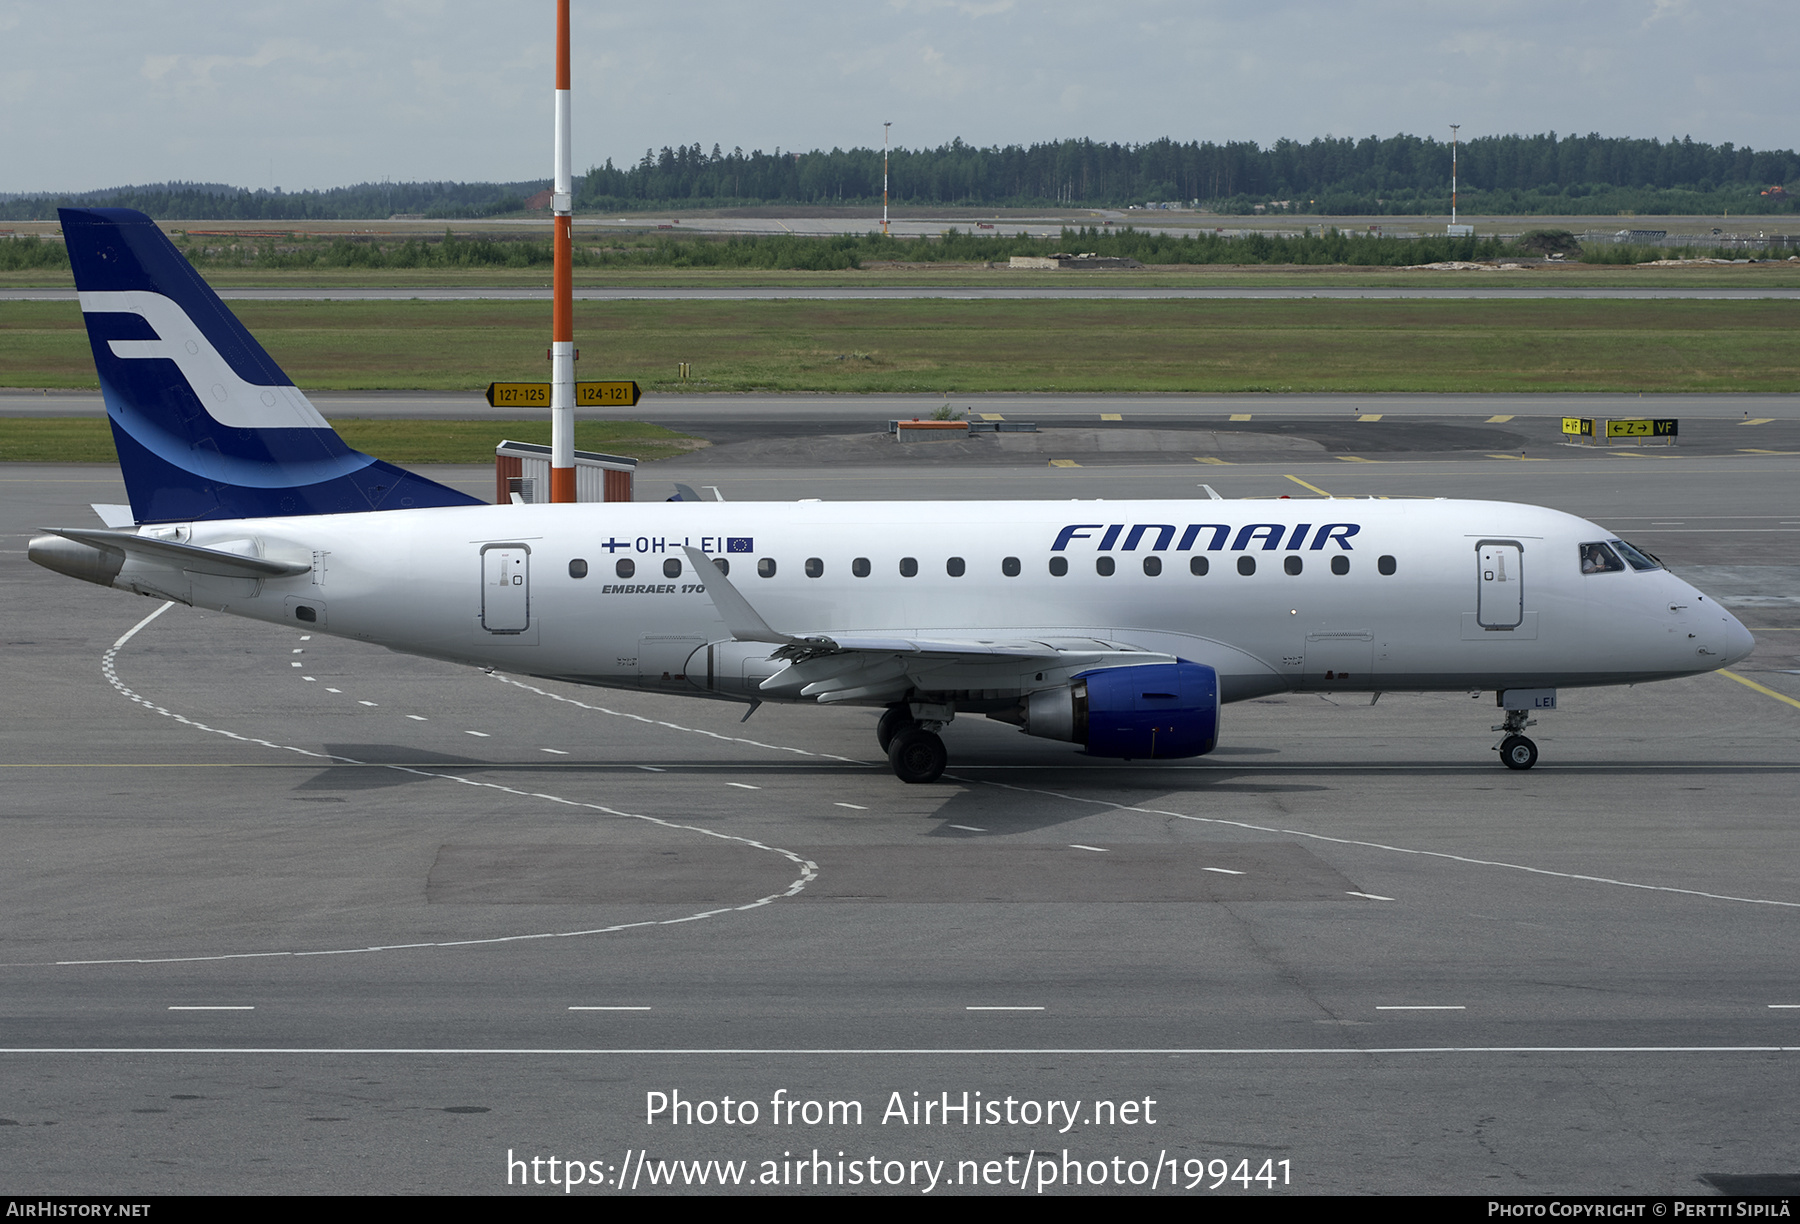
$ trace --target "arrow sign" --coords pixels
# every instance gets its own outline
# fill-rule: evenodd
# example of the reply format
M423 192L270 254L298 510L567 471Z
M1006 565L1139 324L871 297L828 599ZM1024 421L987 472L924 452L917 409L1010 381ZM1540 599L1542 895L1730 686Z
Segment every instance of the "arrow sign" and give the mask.
M582 381L576 383L576 407L634 407L641 399L641 389L635 381ZM486 394L487 402L494 407L548 407L550 403L551 383L489 383Z
M627 407L634 406L640 401L641 389L635 381L577 381L576 386L576 405L583 407Z

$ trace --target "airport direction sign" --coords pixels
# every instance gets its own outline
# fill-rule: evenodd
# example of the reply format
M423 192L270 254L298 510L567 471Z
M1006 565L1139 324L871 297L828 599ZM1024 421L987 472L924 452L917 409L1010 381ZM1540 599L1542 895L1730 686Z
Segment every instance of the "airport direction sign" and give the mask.
M489 405L495 407L549 407L551 383L503 383L495 382L488 385L486 396Z
M1562 422L1562 431L1564 435L1587 436L1592 436L1594 421L1590 418L1563 417Z
M586 407L626 407L635 406L641 398L641 389L635 381L588 381L576 383L576 405Z
M1607 438L1622 437L1647 437L1672 438L1678 435L1678 421L1674 419L1610 419L1605 422L1605 433Z
M576 407L634 407L641 399L641 389L635 381L581 381L576 383ZM487 402L494 407L549 407L551 400L551 384L525 382L489 383L486 394Z

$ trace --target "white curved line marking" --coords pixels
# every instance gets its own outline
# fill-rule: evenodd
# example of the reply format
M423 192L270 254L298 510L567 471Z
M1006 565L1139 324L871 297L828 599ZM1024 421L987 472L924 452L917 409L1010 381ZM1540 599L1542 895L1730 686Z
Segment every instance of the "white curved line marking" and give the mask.
M282 957L345 955L413 949L459 947L596 935L643 927L680 924L760 907L797 894L817 876L817 865L788 850L743 837L596 804L408 766L384 765L387 769L596 811L607 815L644 821L674 830L689 832L745 845L782 856L800 867L800 874L786 890L740 905L721 907L676 918L623 923L598 928L454 940L304 951L271 951L192 956L118 958L53 962L58 965L141 964L180 963ZM111 685L134 703L190 727L240 741L330 762L362 765L369 764L349 757L313 751L213 727L174 712L137 694L118 678L115 661L121 648L174 604L167 601L121 636L103 656L101 671Z

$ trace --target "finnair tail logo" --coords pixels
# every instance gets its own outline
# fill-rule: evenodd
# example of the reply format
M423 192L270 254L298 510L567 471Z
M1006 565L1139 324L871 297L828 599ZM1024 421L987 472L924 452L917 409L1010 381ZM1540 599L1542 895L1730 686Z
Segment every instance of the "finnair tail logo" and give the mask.
M141 316L159 338L152 340L109 340L110 353L121 359L165 359L172 361L211 417L221 425L233 428L260 429L330 429L329 425L299 390L291 385L257 386L242 379L175 300L152 291L80 292L79 297L84 313L121 313Z

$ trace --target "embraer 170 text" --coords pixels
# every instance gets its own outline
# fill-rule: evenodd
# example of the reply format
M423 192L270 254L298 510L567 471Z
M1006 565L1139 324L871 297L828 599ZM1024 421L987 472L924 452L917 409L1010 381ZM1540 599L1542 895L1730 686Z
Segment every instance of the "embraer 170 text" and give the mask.
M63 210L64 230L131 509L102 511L106 528L61 528L30 542L36 563L100 585L384 645L397 651L570 682L755 703L774 701L883 707L877 737L901 780L933 782L947 764L939 731L958 714L981 714L1104 757L1151 760L1199 756L1217 745L1223 704L1273 693L1493 690L1504 713L1499 753L1507 767L1530 768L1538 750L1521 732L1561 687L1629 684L1708 672L1748 655L1754 641L1735 617L1649 557L1590 522L1553 510L1499 502L1389 500L491 505L350 449L147 217L127 210Z

